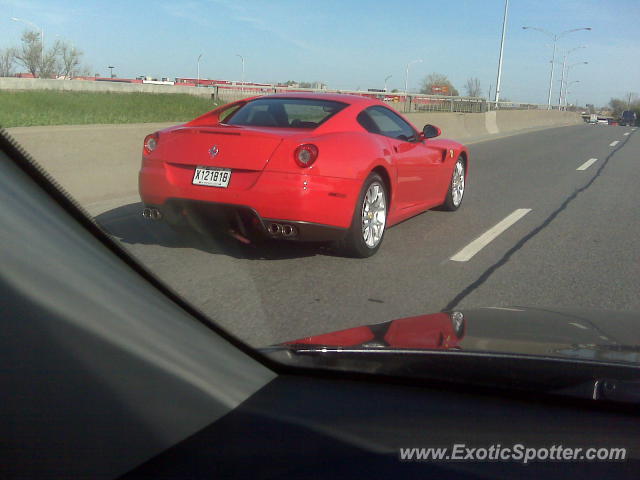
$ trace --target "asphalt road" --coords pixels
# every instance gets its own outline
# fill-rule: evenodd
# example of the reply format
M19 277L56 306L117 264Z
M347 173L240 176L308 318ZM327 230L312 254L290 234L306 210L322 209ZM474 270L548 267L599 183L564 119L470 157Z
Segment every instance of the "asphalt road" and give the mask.
M160 278L224 328L253 345L263 345L354 326L454 308L528 306L627 311L640 311L640 215L640 135L631 128L581 125L532 132L470 145L471 165L463 207L455 213L431 210L388 230L382 247L374 257L364 260L341 257L325 246L281 242L258 247L244 246L232 240L179 235L161 223L143 220L138 201L118 206L97 215L97 221ZM464 262L450 259L460 252L469 253L468 245L504 220L514 219L514 211L519 218Z

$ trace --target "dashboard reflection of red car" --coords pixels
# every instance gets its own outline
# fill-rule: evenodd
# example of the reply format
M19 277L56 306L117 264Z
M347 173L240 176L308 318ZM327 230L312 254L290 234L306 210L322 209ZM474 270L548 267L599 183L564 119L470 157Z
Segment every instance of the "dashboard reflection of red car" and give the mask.
M334 347L350 347L416 349L460 349L459 343L465 336L465 322L463 314L459 312L443 313L405 318L379 324L357 327L331 333L308 337L285 343L289 345L308 345Z

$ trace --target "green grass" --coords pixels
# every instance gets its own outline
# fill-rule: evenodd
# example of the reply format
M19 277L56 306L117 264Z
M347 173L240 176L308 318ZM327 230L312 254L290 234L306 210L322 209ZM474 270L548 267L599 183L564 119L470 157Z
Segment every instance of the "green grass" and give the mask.
M0 126L5 127L48 125L109 124L163 122L181 122L190 120L218 106L211 99L184 94L121 93L99 92L69 92L40 90L38 91L0 91Z

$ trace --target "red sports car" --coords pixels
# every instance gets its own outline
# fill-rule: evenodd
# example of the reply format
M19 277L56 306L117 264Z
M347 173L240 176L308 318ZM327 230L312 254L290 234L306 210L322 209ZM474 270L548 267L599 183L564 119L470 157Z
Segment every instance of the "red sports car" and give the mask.
M406 118L378 100L353 95L290 93L250 98L222 106L185 124L165 129L147 136L144 141L142 165L139 176L139 189L145 218L163 219L176 228L187 226L224 228L244 242L256 235L289 240L336 241L345 253L357 257L370 257L380 247L386 228L435 206L455 211L462 202L470 158L466 147L454 141L432 139L441 133L437 127L427 124L420 133Z

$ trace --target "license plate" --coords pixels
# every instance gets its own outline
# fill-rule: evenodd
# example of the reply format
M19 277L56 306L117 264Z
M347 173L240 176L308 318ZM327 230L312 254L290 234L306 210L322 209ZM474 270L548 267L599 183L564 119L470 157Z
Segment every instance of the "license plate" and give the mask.
M196 167L192 183L196 185L200 185L225 188L228 186L232 173L230 169L215 168L209 167L200 166Z

